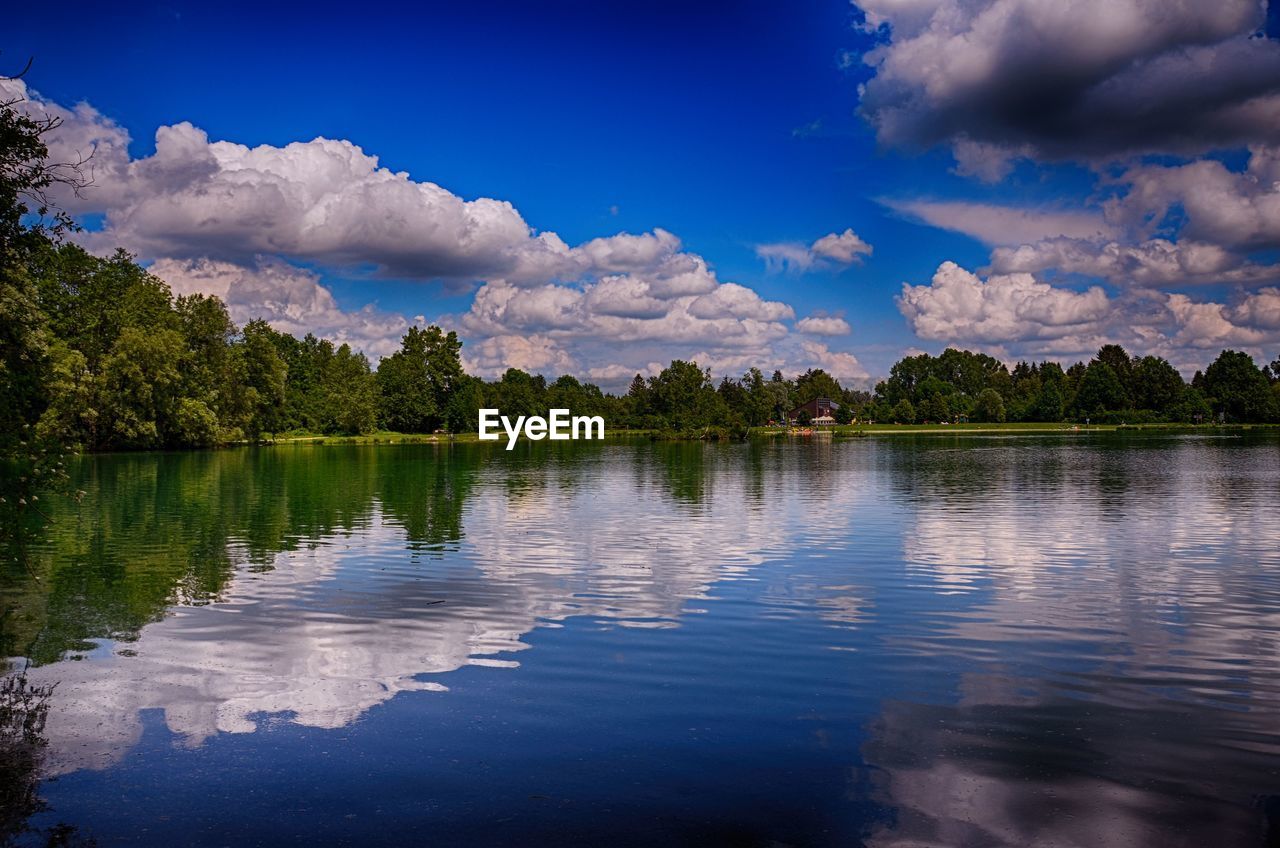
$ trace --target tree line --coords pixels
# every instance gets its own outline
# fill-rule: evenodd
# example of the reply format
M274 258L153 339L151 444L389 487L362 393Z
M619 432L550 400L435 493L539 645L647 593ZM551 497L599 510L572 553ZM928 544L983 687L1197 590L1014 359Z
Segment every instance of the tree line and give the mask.
M1078 362L1065 369L1055 361L1018 362L1012 370L992 356L949 348L938 356L923 354L904 358L894 365L887 379L877 384L873 402L861 409L865 418L896 423L974 421L1134 423L1159 422L1206 423L1262 423L1280 420L1280 356L1267 367L1259 367L1247 353L1224 349L1206 369L1196 372L1189 383L1166 359L1154 356L1131 356L1121 345L1107 344L1088 363Z
M294 431L331 434L369 433L379 428L414 433L474 431L480 407L496 407L508 416L542 414L555 407L604 417L609 427L742 434L750 427L785 421L791 409L822 396L838 401L837 421L916 422L971 421L1275 421L1280 415L1280 360L1260 369L1246 353L1226 351L1188 383L1168 361L1154 356L1132 357L1118 345L1105 345L1089 363L1019 362L1012 370L992 356L955 349L903 358L872 393L844 388L829 373L814 369L791 378L757 369L714 383L710 370L680 359L647 379L637 374L625 393L615 395L567 374L552 380L514 368L490 382L464 372L459 337L436 326L410 328L396 352L374 365L350 345L280 332L259 319L236 328L219 298L197 294L174 297L165 283L121 251L107 258L95 256L62 238L74 225L45 201L45 190L68 177L49 161L41 136L52 127L21 115L9 103L0 112L0 456L36 455L48 444L95 450L173 448L223 444Z

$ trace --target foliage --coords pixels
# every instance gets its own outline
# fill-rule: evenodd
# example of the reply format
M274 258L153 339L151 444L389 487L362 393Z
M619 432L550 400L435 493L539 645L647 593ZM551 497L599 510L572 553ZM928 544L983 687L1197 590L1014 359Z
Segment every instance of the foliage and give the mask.
M1073 405L1077 416L1095 416L1106 411L1130 409L1129 398L1116 372L1108 363L1095 359L1087 368L1080 382Z
M445 333L436 325L423 330L412 326L402 340L401 349L381 362L377 371L377 381L380 394L379 417L385 427L405 432L433 432L445 423L449 400L463 377L460 355L461 343L454 332Z
M1207 397L1214 412L1226 420L1234 422L1247 422L1270 421L1277 417L1276 398L1264 373L1248 354L1232 350L1224 350L1206 370L1198 387Z
M975 416L980 422L1003 423L1006 419L1006 412L1003 400L999 392L991 388L985 388L977 397L975 407Z

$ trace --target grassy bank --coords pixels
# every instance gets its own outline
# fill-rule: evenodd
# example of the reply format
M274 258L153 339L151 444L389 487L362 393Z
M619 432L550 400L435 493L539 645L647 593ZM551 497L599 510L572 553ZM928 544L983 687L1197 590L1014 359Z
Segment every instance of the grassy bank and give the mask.
M478 443L477 433L437 434L419 434L380 430L369 434L353 435L339 435L298 432L277 435L261 443L269 445L327 445L350 444L360 445L381 444L457 444ZM652 430L619 430L606 428L605 440L651 436ZM506 444L506 438L504 434L497 444ZM520 439L526 438L521 434Z
M1203 432L1229 430L1279 430L1280 426L1271 424L1203 425L1164 423L1091 425L1043 422L1014 422L1010 423L921 424L861 424L826 427L813 432L841 437L920 435L1075 433L1097 433L1155 431ZM418 434L389 431L378 431L361 435L331 435L312 433L291 433L278 435L263 443L272 445L407 444L465 444L478 442L477 433L443 434ZM606 429L606 440L624 440L634 438L656 438L660 440L681 440L689 437L679 434L668 436L662 432L647 430ZM754 437L773 437L794 435L788 427L756 427L749 432ZM505 435L500 443L505 444Z

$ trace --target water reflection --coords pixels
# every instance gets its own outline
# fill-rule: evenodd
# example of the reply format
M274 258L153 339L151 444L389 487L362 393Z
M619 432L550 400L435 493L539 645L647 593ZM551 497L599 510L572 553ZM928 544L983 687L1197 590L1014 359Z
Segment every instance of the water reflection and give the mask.
M873 845L1101 846L1274 844L1280 837L1280 678L1280 530L1275 523L1280 464L1274 445L1251 450L1204 441L1137 451L1073 445L1029 455L1019 446L993 447L989 454L915 454L914 485L903 496L920 504L903 535L904 562L912 586L945 595L964 592L958 603L894 634L899 653L925 655L955 676L950 703L887 701L862 752L879 780L878 797L896 812L892 822L873 831Z
M640 843L747 822L754 839L808 844L1088 846L1254 844L1273 835L1280 781L1280 452L1275 438L1126 440L1064 437L703 444L525 445L510 453L478 446L329 447L85 459L83 507L60 504L49 538L0 578L0 649L30 662L32 684L58 683L44 730L43 774L52 776L160 762L142 741L154 716L194 755L270 725L343 731L343 746L387 760L386 736L404 728L369 723L400 692L444 691L401 699L460 699L524 730L488 752L502 778L484 768L447 772L449 782L473 778L479 798L593 762L585 784L566 784L554 815L529 797L504 797L503 815L601 842L582 822L626 796ZM471 796L427 811L407 800L397 821L503 821ZM494 689L461 694L460 669L495 666ZM457 746L437 762L464 762L484 741L453 725ZM438 775L409 744L409 773ZM503 693L532 678L538 688L509 703ZM354 792L388 793L348 774ZM91 803L67 787L63 804ZM604 807L573 806L590 795Z
M447 673L474 662L515 666L527 632L580 615L629 627L674 627L712 583L739 575L785 548L789 528L804 514L745 509L738 451L700 445L658 445L571 456L533 449L517 455L463 448L350 448L87 459L91 495L82 511L59 516L49 548L37 562L41 583L11 588L6 595L6 645L26 645L34 681L58 683L57 707L48 720L48 774L106 766L126 755L141 737L144 710L160 708L169 729L194 746L218 732L252 733L260 716L284 714L297 724L337 729L402 691L447 689ZM775 484L807 486L803 467L781 472Z

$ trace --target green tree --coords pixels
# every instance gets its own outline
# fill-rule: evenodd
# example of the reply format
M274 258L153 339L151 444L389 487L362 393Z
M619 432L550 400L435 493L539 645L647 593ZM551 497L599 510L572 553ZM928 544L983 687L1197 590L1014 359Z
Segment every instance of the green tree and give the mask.
M1066 400L1063 389L1065 382L1065 377L1057 380L1043 380L1041 390L1030 410L1029 420L1047 422L1057 422L1063 419Z
M1135 400L1133 396L1134 380L1134 361L1123 347L1117 344L1109 344L1101 347L1094 360L1106 364L1115 375L1120 385L1125 398L1122 404L1104 407L1108 409L1117 410L1131 408Z
M516 416L544 415L547 408L545 393L545 379L539 375L532 375L520 369L509 368L493 387L491 406L500 410L502 414L514 420Z
M1178 401L1170 407L1167 414L1170 420L1187 423L1202 423L1212 421L1213 411L1209 403L1199 389L1187 385L1183 391Z
M1272 420L1276 415L1275 400L1266 377L1248 354L1232 350L1224 350L1204 372L1201 389L1207 396L1215 412L1224 416L1227 420L1241 422L1260 422Z
M286 429L302 429L315 432L324 430L326 419L326 405L324 387L324 376L335 353L332 341L318 339L309 332L301 341L287 334L281 334L271 337L286 364L285 411Z
M452 393L445 411L445 420L448 430L453 433L474 432L478 427L479 410L486 406L484 381L476 377L464 375Z
M50 401L48 382L52 375L50 349L53 339L47 316L40 307L38 287L31 268L35 256L50 252L52 243L71 222L53 208L46 193L53 186L66 183L78 186L81 175L49 161L48 147L42 138L60 124L56 117L41 120L19 112L16 101L0 102L0 462L21 457L23 472L14 477L29 476L33 469L29 465L34 449L30 442L34 428Z
M1003 363L990 355L952 348L948 348L938 357L931 370L933 374L955 386L958 390L974 398L985 388L993 388L1003 396L1010 394L1012 385L1010 372Z
M98 432L101 447L152 448L179 443L172 426L181 397L185 343L181 333L167 328L153 332L131 327L121 332L103 366L98 407L102 424Z
M367 359L363 354L353 351L348 344L343 343L334 353L325 370L322 383L325 405L325 431L343 434L362 434L371 432L376 428L377 414L377 387Z
M23 452L28 431L42 416L50 400L48 382L51 376L50 345L51 339L45 316L37 306L34 290L24 268L11 257L0 256L0 459Z
M995 423L1003 423L1006 419L1006 412L1003 400L999 392L992 388L988 388L981 391L976 398L975 415L980 421Z
M749 426L761 426L766 424L774 415L777 399L769 389L769 384L764 378L763 372L759 368L753 367L743 376L741 382L746 394L745 406L746 410L746 421Z
M892 409L891 418L895 423L904 424L911 424L916 422L916 410L910 401L903 397Z
M696 363L676 360L650 380L649 388L652 410L671 427L680 429L720 422L712 420L715 410L722 405L711 386L710 373L699 368Z
M412 326L402 340L401 349L380 363L377 374L381 403L380 411L383 424L391 429L407 432L432 432L443 424L450 397L463 375L460 358L461 343L454 332L445 333L437 326L433 325L424 330Z
M173 302L173 310L178 319L178 326L190 354L185 376L193 394L214 397L224 389L225 368L230 342L237 332L225 306L218 298L199 294L179 296Z
M741 418L745 423L748 413L747 390L737 381L725 376L717 388L717 394L734 416Z
M892 366L889 377L876 386L876 397L893 405L904 399L910 399L916 396L916 386L930 376L933 370L933 359L926 353L901 359Z
M1131 395L1135 408L1153 410L1162 414L1167 413L1181 398L1185 388L1185 382L1177 370L1165 359L1153 356L1146 356L1133 362L1131 381L1132 390Z
M128 327L182 330L168 286L135 263L131 255L120 249L104 260L73 244L61 244L40 252L33 260L32 267L38 283L41 308L49 315L51 327L58 338L83 354L91 371L99 373L104 358L109 354L122 330Z
M171 436L176 443L193 446L207 446L215 444L222 439L222 431L218 417L203 401L185 397L179 399L174 413Z
M44 442L78 448L86 443L95 444L98 417L95 380L88 370L84 355L58 341L50 349L51 368L48 383L49 402L37 426L37 437Z
M647 417L651 412L649 400L649 391L647 383L641 374L637 373L630 383L627 395L631 419L630 426L637 428L643 428L647 426Z
M275 332L262 320L252 320L242 330L242 340L236 351L243 364L243 378L250 414L247 430L248 435L255 437L265 431L275 432L284 428L287 366L274 341Z
M836 400L842 397L843 391L838 381L825 371L821 369L810 369L795 379L792 401L796 406L801 405L817 398L826 398Z
M948 420L951 416L949 405L944 395L935 393L926 397L917 410L919 419L923 422L932 422L936 423Z
M1110 365L1096 359L1089 364L1080 381L1073 404L1078 416L1092 416L1104 412L1121 410L1128 407L1129 399L1119 379Z

